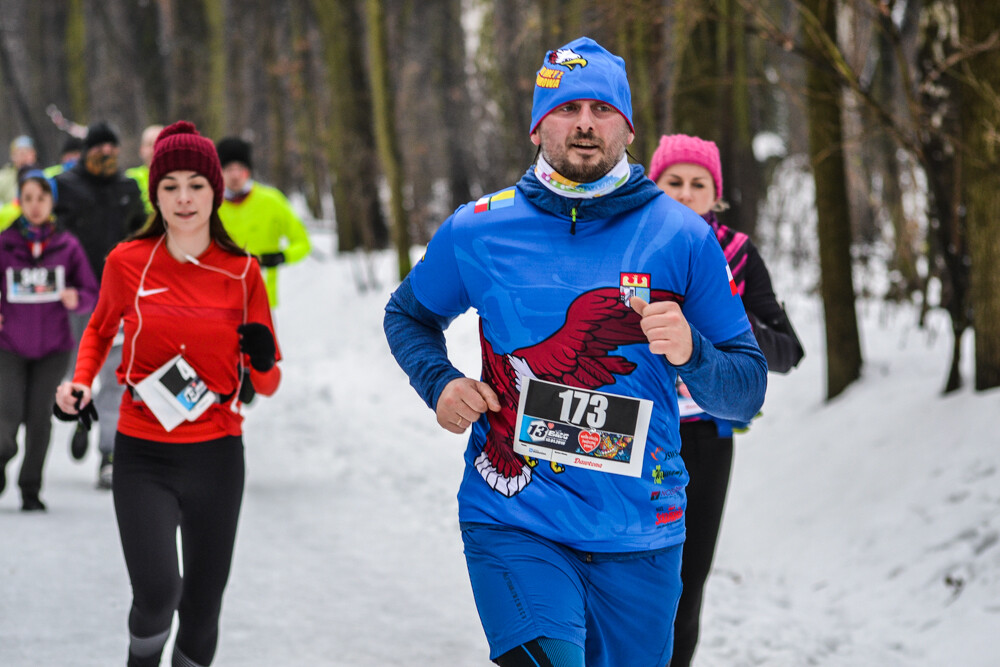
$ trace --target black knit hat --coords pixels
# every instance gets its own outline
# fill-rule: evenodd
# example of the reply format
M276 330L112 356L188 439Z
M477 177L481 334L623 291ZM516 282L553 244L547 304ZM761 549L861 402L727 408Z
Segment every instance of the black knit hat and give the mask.
M100 121L89 126L88 131L83 143L83 150L86 151L95 146L105 143L111 143L115 145L119 145L119 139L118 135L112 127L105 121Z
M222 168L232 162L239 162L245 165L247 168L252 170L252 148L250 144L239 137L231 136L219 140L216 144L216 148Z
M78 137L71 135L67 135L62 145L60 154L64 154L72 152L84 151L84 140Z

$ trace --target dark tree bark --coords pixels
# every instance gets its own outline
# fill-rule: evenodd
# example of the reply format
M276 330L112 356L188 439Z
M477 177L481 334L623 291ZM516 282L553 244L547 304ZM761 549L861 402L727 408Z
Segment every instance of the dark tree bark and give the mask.
M517 181L534 158L535 149L529 139L531 110L535 76L546 50L562 44L544 45L536 28L541 24L537 7L527 0L494 0L491 4L491 11L484 21L480 46L481 52L476 60L483 95L495 104L482 107L482 116L493 115L493 130L482 134L483 160L481 166L485 191L493 191Z
M434 3L405 2L406 8L393 23L388 42L390 75L394 83L394 117L402 150L403 178L413 243L425 244L439 225L458 206L472 199L472 182L476 175L472 155L472 138L476 130L472 123L471 104L466 68L471 62L466 52L460 0L442 0Z
M960 33L964 47L978 50L960 65L962 101L961 111L962 137L961 159L963 180L962 194L964 199L971 261L971 297L972 317L975 334L975 388L980 391L1000 386L1000 273L997 269L1000 264L1000 30L1000 4L958 0Z
M38 72L30 66L31 54L28 47L28 35L27 30L30 20L28 7L22 3L9 3L13 6L6 6L0 31L0 93L9 106L8 111L14 121L11 126L19 130L10 132L10 138L19 133L29 134L38 143L41 139L43 126L38 122L43 118L34 113L30 92L29 80L33 76L38 76ZM6 164L8 159L7 142L0 142L0 164ZM40 157L44 159L45 146L38 146Z
M445 35L438 43L437 61L441 63L441 78L444 95L442 100L444 105L442 116L445 120L445 134L447 165L447 177L451 199L450 210L470 200L472 196L472 181L474 165L471 153L471 138L473 134L470 97L465 65L468 61L461 18L462 4L460 0L448 0L442 3L444 12L442 23Z
M920 289L921 282L917 267L918 247L922 240L904 210L901 180L902 175L897 146L889 132L883 130L876 133L871 142L863 142L863 148L868 148L865 163L878 168L884 185L881 201L885 207L892 228L895 253L890 261L892 281L888 297L895 300L906 300ZM913 48L901 42L905 38L912 44L919 13L915 3L907 3L901 29L895 30L890 17L878 13L877 49L880 56L873 86L874 95L885 103L899 109L905 109L907 100L905 88L909 80L901 60L904 48ZM870 113L865 117L871 126L877 126L877 119Z
M332 216L332 210L324 211L324 194L330 191L329 167L324 150L322 135L325 122L324 111L330 107L330 95L325 85L327 75L322 65L322 42L317 20L309 0L296 0L292 5L292 38L297 65L292 80L292 100L294 104L296 149L301 158L301 170L306 201L314 217L327 218Z
M375 120L375 137L382 170L387 182L389 197L390 218L393 226L393 237L397 252L399 280L404 279L411 269L409 253L411 243L407 213L403 201L403 189L402 168L394 119L391 85L389 74L384 8L381 0L366 0L368 32L368 49L371 73L372 104Z
M750 77L751 73L751 48L745 27L746 21L744 8L734 0L712 0L708 2L682 2L675 6L674 26L679 68L675 75L676 83L671 92L672 111L669 116L671 122L657 134L684 133L718 143L722 160L724 197L732 209L726 214L726 223L749 234L755 231L758 204L764 193L763 169L753 155L752 138L760 128L754 119L762 114L756 107L759 97L751 95Z
M836 43L836 0L807 0L803 2L805 47L814 57L807 70L808 90L808 114L810 141L810 158L815 177L821 276L821 290L824 306L827 355L827 400L837 396L859 377L862 363L852 274L851 231L844 165L841 122L841 86L833 71L816 64L826 61L827 45Z
M596 18L602 23L614 27L614 35L604 45L625 60L632 94L633 122L636 132L636 137L629 151L642 165L648 167L650 157L658 144L660 135L664 133L663 104L664 87L661 72L664 47L661 41L665 13L662 0L630 0L626 2L600 2L604 16Z
M922 21L920 48L917 59L920 79L934 84L920 87L919 104L925 117L937 119L936 123L920 133L919 154L921 166L928 177L929 199L928 215L931 228L928 238L928 280L939 279L941 284L940 306L949 313L952 329L952 353L944 393L955 391L963 386L961 368L963 335L972 325L969 298L970 278L965 220L960 193L962 186L961 161L957 157L956 139L960 125L960 82L945 65L945 61L955 57L961 49L953 37L957 29L949 12L927 12Z
M339 252L386 247L388 240L388 228L378 202L378 166L372 122L373 114L365 63L364 27L358 3L339 0L312 0L324 43L325 65L331 97L331 109L323 137L332 171L333 191Z

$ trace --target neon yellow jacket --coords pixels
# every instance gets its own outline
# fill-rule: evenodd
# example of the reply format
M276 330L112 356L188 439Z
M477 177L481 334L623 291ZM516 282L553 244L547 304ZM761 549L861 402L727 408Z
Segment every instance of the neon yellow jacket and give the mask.
M0 206L16 199L18 192L17 173L18 169L9 163L7 165L0 167Z
M246 198L238 203L224 201L219 210L220 217L227 231L237 244L256 256L268 253L284 252L286 264L303 260L310 252L311 244L305 227L292 210L287 198L276 188L255 182ZM277 267L262 268L271 307L277 306Z
M144 206L148 216L153 213L153 207L149 199L148 190L149 166L141 165L136 167L130 168L125 170L125 175L135 180L139 188Z
M21 214L21 209L18 200L14 200L0 207L0 231L2 231L9 227Z

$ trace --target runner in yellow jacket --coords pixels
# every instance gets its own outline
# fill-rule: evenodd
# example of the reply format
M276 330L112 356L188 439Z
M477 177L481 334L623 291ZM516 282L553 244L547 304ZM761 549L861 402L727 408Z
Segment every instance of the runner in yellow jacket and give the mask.
M252 178L251 144L237 137L225 137L215 145L222 165L225 187L225 199L219 210L220 217L227 231L236 243L258 257L264 276L271 308L277 305L277 267L282 264L298 262L309 254L311 246L305 226L293 211L287 199L278 189L256 182Z
M154 145L160 133L163 129L163 125L155 124L146 127L141 136L139 152L142 164L125 170L125 175L135 180L139 188L147 215L152 215L155 211L149 199L148 191L149 169L153 154Z

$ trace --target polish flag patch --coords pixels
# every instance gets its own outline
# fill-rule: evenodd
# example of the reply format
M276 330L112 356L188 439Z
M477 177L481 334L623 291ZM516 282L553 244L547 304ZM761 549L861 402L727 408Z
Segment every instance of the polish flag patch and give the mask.
M730 268L727 263L726 268L727 276L731 292L731 295L736 296L738 292L737 286Z

